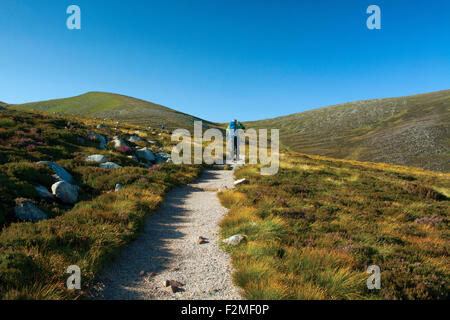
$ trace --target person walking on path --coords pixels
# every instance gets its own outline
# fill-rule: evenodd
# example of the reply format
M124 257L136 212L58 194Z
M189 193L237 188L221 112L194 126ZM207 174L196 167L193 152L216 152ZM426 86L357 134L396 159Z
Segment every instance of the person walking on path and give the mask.
M239 129L245 130L245 127L239 122L235 119L233 119L229 124L227 128L227 135L230 140L231 146L231 155L230 159L234 159L239 162L239 141L240 143L239 134Z

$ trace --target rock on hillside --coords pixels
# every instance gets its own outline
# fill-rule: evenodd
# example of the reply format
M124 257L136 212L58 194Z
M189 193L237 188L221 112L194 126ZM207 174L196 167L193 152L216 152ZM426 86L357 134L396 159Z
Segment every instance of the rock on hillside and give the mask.
M16 205L14 209L14 212L17 218L24 221L29 221L34 222L42 220L49 219L48 218L47 214L35 206L32 202L28 201L22 201Z
M114 169L118 169L123 167L115 163L111 162L107 162L105 163L100 164L99 168Z
M55 173L53 176L57 181L64 181L70 184L73 183L73 177L63 168L57 164L49 161L39 161L38 164L42 165L46 165L50 167Z
M64 181L60 181L52 185L51 190L52 188L52 193L58 198L65 203L72 204L76 203L78 198L78 188L75 186Z
M91 155L85 158L85 161L88 162L92 162L101 163L108 162L108 160L105 156L98 154L94 154L96 155Z
M151 149L144 147L146 148L144 148L137 150L136 151L136 156L141 159L143 159L149 161L155 161L155 156L151 150Z

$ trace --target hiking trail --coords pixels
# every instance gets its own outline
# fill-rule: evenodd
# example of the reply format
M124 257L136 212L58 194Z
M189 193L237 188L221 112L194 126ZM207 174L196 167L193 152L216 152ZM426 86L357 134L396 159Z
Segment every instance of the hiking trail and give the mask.
M228 211L220 203L216 193L218 189L233 188L233 170L206 170L195 182L170 191L159 209L147 218L146 224L136 240L124 247L119 256L99 274L93 299L194 299L198 300L241 299L238 289L232 282L232 269L230 256L219 248L219 222ZM174 280L182 284L175 293L163 284L168 280ZM206 238L205 243L198 243L198 236Z

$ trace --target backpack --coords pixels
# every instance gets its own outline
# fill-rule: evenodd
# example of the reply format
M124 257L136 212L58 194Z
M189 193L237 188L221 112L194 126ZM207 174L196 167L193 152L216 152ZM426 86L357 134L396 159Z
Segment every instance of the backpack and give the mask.
M229 124L229 129L232 130L236 130L238 129L238 125L237 122L235 122L231 121Z

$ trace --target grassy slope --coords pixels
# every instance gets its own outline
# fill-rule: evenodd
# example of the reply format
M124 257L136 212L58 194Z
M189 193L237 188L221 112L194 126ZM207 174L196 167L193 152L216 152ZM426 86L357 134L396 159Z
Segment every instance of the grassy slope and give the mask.
M215 126L215 124L175 110L156 104L142 100L122 95L102 92L90 92L75 97L45 101L28 103L19 105L11 105L11 107L16 108L69 114L104 119L125 121L125 122L160 128L163 123L169 129L183 128L191 129L194 120L202 120L205 127Z
M261 128L280 128L280 142L293 151L362 161L382 162L412 166L438 171L450 172L450 90L441 91L404 97L359 101L332 106L276 118L257 121L247 123L248 127Z
M227 237L239 233L247 235L247 242L235 247L226 248L231 254L235 268L234 281L244 289L246 299L448 299L450 291L450 268L448 263L449 243L450 174L439 173L406 167L375 163L368 163L292 153L282 155L280 171L275 176L261 176L256 166L246 166L236 171L236 178L247 178L250 183L219 194L222 203L231 210L221 223L222 236ZM373 264L381 266L381 290L369 291L366 286L366 267Z
M147 216L161 203L167 190L178 184L193 180L199 174L200 166L178 166L168 163L149 169L140 167L125 155L114 151L97 149L98 142L87 139L88 131L111 136L125 132L133 132L140 127L131 125L121 125L118 130L112 129L112 123L107 123L110 128L96 129L96 121L71 117L10 110L0 112L0 229L0 299L59 299L76 298L84 292L65 290L65 282L68 276L65 272L68 266L74 264L81 268L83 290L89 286L99 270L118 253L121 247L136 237ZM49 188L53 182L50 170L36 164L40 160L49 160L58 163L71 173L80 189L78 202L74 207L57 202L47 202L39 198L33 186L43 185ZM48 214L51 219L35 223L17 221L12 213L16 198L28 198ZM124 166L120 169L110 170L99 168L98 164L86 163L83 158L92 154L103 154L111 161ZM171 149L169 135L153 135L149 133L147 138L157 141L157 145L148 146L157 149L162 146L167 151ZM117 182L124 185L120 192L111 192Z

